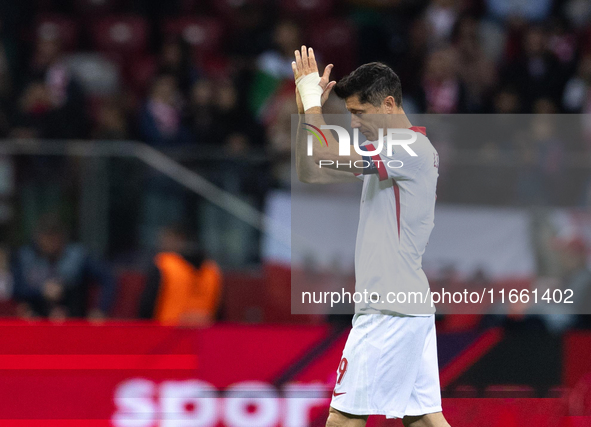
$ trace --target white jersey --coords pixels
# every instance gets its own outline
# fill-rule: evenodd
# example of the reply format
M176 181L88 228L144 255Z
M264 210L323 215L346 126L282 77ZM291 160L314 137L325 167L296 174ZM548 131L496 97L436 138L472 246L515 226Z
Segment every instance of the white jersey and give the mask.
M377 293L379 298L374 294L370 302L368 296L356 305L356 313L376 312L426 316L436 312L430 303L428 281L422 267L422 257L434 224L434 212L439 161L437 152L428 139L424 127L410 127L417 134L417 140L409 146L418 156L412 156L401 146L394 146L391 156L387 156L387 143L379 154L362 157L371 163L373 172L357 176L363 180L359 223L355 251L356 292ZM360 147L370 152L375 150L373 142L366 142Z

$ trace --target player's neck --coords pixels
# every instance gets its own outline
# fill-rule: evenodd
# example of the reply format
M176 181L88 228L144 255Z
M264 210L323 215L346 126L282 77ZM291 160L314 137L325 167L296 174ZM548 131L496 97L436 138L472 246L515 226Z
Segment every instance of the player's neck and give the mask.
M392 114L388 118L389 123L388 124L388 128L396 128L400 129L405 128L410 128L412 125L410 121L406 115L403 109L400 108L396 113Z

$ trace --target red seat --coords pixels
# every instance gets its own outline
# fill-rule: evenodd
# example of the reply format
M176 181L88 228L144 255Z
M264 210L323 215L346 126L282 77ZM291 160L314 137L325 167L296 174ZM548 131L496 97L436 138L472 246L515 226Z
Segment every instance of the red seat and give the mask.
M280 5L282 15L289 18L304 19L308 22L314 20L324 18L330 15L335 3L335 0L281 0Z
M132 15L107 16L101 19L92 26L92 38L96 48L103 51L121 53L119 54L136 53L146 51L148 32L148 25L143 17Z
M171 18L164 20L162 27L162 31L165 36L180 36L194 48L197 52L214 51L220 47L223 35L223 29L221 24L216 18L203 17L199 18L187 17L180 17L176 18Z
M313 46L323 66L330 63L334 64L334 73L331 78L338 78L352 71L357 66L357 42L355 26L346 20L336 19L329 19L322 22L309 28L310 34L310 46Z
M73 20L65 16L56 14L41 15L36 21L35 32L35 37L39 40L53 40L60 39L62 47L65 51L74 50L77 46L79 29L77 23Z

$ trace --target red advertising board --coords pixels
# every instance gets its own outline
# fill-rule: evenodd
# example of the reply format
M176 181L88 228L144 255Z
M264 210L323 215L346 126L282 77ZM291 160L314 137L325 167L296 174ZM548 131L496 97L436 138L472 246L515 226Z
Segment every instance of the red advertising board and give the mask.
M0 325L3 349L0 362L0 426L28 426L205 427L230 426L235 427L324 426L338 363L348 330L334 331L327 325L311 326L219 325L202 329L165 327L141 322L92 324L84 322L56 324L45 322L5 322ZM566 407L564 399L444 399L444 410L452 425L489 427L520 425L552 426L563 425L576 426L589 419L585 417L562 418ZM375 417L368 425L402 425Z

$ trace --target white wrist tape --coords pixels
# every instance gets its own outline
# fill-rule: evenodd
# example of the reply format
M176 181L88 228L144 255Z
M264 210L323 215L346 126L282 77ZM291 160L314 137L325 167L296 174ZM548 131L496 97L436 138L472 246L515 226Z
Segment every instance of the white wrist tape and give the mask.
M321 107L321 97L324 90L318 85L321 79L318 72L315 72L301 77L296 80L296 84L303 104L304 111L314 107Z

